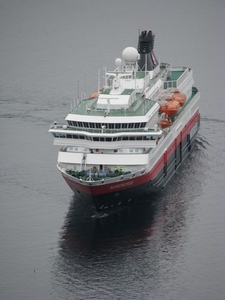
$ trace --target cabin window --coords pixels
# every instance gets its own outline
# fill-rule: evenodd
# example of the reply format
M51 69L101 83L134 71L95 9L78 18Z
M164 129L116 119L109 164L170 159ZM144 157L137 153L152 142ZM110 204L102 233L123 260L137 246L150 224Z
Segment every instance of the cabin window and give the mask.
M137 140L142 140L143 137L141 136L137 136Z
M109 129L114 129L116 127L114 125L116 124L110 123L108 125Z

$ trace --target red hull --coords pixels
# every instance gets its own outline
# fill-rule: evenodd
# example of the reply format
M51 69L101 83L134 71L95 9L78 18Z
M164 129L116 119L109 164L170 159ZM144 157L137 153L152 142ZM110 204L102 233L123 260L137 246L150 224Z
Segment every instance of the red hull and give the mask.
M134 188L145 184L155 179L159 173L167 163L171 157L178 147L178 145L186 139L191 130L198 121L199 123L200 114L198 110L185 127L179 134L171 144L167 147L167 151L160 157L151 170L147 173L142 175L135 178L135 177L115 183L105 184L101 184L100 182L98 186L93 186L84 184L77 182L75 182L67 177L63 173L63 176L67 183L74 191L78 191L85 194L89 195L94 196L104 195L112 193L120 192L124 190Z

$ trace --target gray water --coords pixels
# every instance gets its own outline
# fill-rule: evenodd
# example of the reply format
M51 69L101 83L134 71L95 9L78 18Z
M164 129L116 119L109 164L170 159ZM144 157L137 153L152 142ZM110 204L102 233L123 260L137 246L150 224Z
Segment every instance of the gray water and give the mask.
M47 0L0 0L0 296L1 300L48 299L180 299L225 300L225 175L224 171L225 157L225 111L224 104L225 52L225 2L218 0L129 1ZM155 45L155 54L160 61L170 62L174 65L193 67L195 83L201 92L201 128L193 152L168 186L154 198L144 198L141 204L101 219L91 219L92 212L80 200L75 198L56 168L57 148L53 146L53 137L47 132L51 121L61 122L69 111L74 98L83 90L88 94L97 88L97 74L105 66L114 69L114 61L127 46L137 46L138 30L152 30L156 34Z

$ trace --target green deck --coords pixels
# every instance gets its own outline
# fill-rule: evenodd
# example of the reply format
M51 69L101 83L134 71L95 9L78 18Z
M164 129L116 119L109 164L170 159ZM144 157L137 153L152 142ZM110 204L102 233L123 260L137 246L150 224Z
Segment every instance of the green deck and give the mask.
M128 109L110 109L110 113L109 116L144 116L155 103L155 102L150 99L142 98L143 94L137 92L135 101L132 104ZM71 114L80 115L103 116L105 112L105 109L97 109L97 97L93 99L85 99L80 102L71 112ZM185 72L185 68L181 70L176 70L171 72L171 78L169 82L167 82L167 87L177 87L177 81L182 75ZM155 78L150 81L149 88L151 88L155 84L158 79L162 77L163 73L165 72L165 68L161 67L159 74ZM131 89L125 89L120 95L128 95L130 94L135 90ZM136 73L138 78L143 78L146 74L143 70ZM109 89L105 89L100 93L107 95L110 93L111 89L107 88Z

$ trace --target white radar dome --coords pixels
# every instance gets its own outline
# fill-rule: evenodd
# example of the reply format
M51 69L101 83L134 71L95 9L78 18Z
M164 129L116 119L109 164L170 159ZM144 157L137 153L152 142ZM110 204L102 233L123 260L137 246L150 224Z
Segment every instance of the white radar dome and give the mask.
M115 65L120 68L122 64L122 62L121 58L117 58L115 61Z
M125 62L128 62L133 63L137 61L140 57L140 56L136 48L132 47L128 47L124 49L122 53L122 56Z

